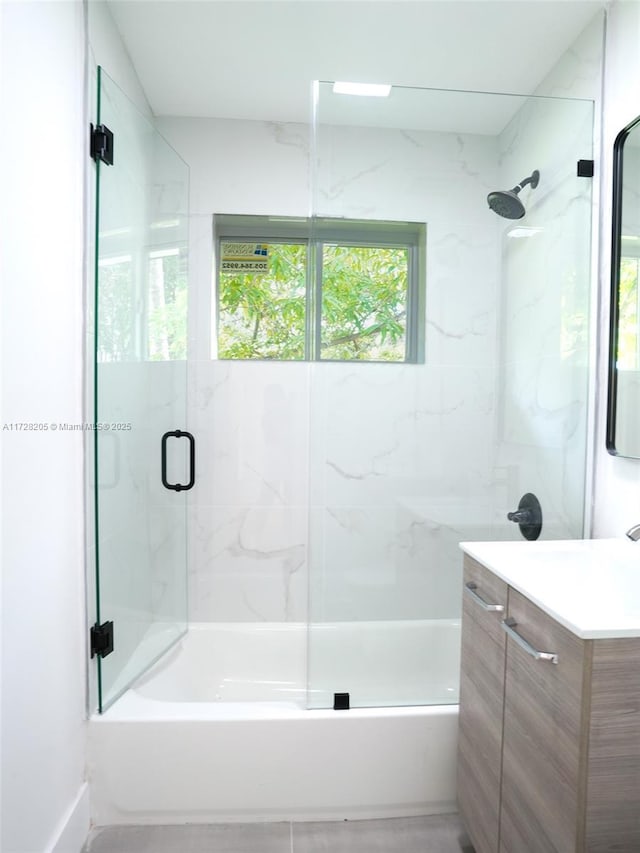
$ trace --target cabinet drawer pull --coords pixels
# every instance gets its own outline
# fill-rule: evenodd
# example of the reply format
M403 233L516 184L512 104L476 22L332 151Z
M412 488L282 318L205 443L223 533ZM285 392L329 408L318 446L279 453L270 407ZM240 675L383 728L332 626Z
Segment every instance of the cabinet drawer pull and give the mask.
M522 649L537 660L550 662L554 664L558 664L558 655L554 653L544 652L537 650L516 631L514 630L518 623L513 618L509 617L501 623L504 630Z
M503 612L505 608L500 604L492 604L483 599L476 591L478 586L473 582L468 582L465 586L467 594L486 611Z

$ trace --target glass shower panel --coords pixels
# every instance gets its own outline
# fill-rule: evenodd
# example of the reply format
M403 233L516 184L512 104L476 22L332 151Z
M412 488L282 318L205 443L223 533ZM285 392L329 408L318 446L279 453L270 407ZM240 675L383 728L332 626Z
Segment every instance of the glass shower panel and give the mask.
M414 320L424 326L425 356L423 363L313 363L310 400L310 574L308 706L332 707L335 693L349 693L351 706L444 704L458 701L459 624L462 594L462 558L459 541L519 539L519 528L506 517L525 492L535 492L543 505L543 538L569 538L582 536L587 412L590 280L591 179L576 177L577 160L592 158L593 103L589 101L393 87L388 99L335 95L331 83L319 83L314 101L313 211L316 216L425 223L426 310ZM513 189L536 169L541 173L539 185L519 192L527 213L518 221L503 219L487 207L488 192Z
M97 162L95 350L95 493L97 541L97 605L99 622L114 622L114 651L99 660L99 710L104 710L185 631L187 615L186 578L186 499L184 491L167 490L162 484L161 447L164 433L186 429L186 331L188 219L188 167L102 69L98 69L98 121L114 133L114 165ZM166 482L187 484L190 474L186 440L176 436L166 438Z

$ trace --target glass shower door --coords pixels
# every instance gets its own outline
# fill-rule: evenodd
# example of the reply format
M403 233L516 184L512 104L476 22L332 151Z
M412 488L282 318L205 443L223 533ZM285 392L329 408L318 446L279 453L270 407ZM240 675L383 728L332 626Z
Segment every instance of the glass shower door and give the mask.
M188 167L102 69L98 69L98 124L113 133L113 164L96 160L96 240L94 469L96 522L97 624L113 622L113 652L98 658L99 708L104 710L185 632L187 615L186 572L186 494L193 475L193 443L186 430L186 325L187 307Z
M424 332L424 358L413 363L317 362L310 368L309 447L310 493L308 706L315 708L449 704L458 702L462 563L459 541L521 539L519 527L507 518L525 493L535 493L543 507L542 539L580 538L583 532L589 375L590 242L592 181L576 165L593 157L593 102L579 99L393 87L388 99L342 95L327 81L316 87L312 170L313 210L317 218L421 223L425 230L425 262L419 273L426 295L424 309L414 315ZM517 221L498 216L487 204L488 192L513 187L535 170L540 172L539 186L521 192L527 213Z

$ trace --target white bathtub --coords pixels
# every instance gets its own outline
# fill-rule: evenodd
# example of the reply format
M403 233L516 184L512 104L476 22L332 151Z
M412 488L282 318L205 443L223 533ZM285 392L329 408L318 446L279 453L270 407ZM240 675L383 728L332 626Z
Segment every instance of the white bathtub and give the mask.
M89 764L93 819L96 825L270 820L352 819L455 812L455 764L459 646L459 622L444 620L436 622L341 623L311 628L309 662L312 685L306 691L307 625L275 624L192 625L186 637L101 716L94 716L89 723ZM376 702L403 703L405 707L372 707L338 711L316 706L332 704L333 692L350 692L352 705ZM385 684L397 684L396 692L380 689ZM411 701L439 703L410 706Z

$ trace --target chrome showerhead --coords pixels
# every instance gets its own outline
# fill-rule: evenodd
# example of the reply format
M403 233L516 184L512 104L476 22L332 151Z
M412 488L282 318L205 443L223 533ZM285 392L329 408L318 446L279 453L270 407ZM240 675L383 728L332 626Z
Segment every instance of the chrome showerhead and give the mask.
M532 190L536 188L539 182L540 174L538 170L535 170L532 175L525 179L518 185L511 190L505 191L494 191L488 194L487 199L489 207L496 213L502 217L509 219L519 219L524 217L526 211L523 203L519 197L520 191L527 185L531 185Z

